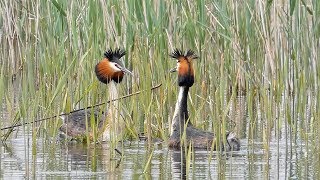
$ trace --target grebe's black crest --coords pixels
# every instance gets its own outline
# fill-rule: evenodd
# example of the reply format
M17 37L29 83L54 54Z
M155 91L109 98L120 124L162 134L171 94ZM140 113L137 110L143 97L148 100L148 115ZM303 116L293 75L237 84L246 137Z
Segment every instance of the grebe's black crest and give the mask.
M173 58L178 59L182 57L187 58L193 59L197 59L199 57L194 53L195 52L189 49L186 53L183 54L182 50L178 49L175 49L169 56Z
M183 56L182 51L179 49L175 49L170 55L170 57L177 59Z
M125 50L118 48L113 51L111 48L105 52L104 55L108 60L109 58L109 61L112 61L117 60L124 56L125 54Z
M188 58L195 59L199 58L198 57L194 52L195 51L189 50L188 50L185 56Z

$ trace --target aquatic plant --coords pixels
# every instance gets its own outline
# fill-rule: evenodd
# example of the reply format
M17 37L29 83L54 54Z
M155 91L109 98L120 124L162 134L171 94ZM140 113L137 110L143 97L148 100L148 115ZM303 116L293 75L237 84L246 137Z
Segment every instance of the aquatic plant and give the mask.
M126 121L128 138L136 139L142 131L150 138L158 137L167 141L177 93L176 88L176 79L171 77L167 70L175 63L168 61L168 55L175 47L194 50L199 56L199 60L194 64L196 73L195 82L200 85L190 90L189 101L190 115L193 125L204 130L212 131L219 135L229 130L235 131L241 139L247 132L251 138L243 139L253 147L255 141L263 142L267 160L269 158L270 138L271 134L276 134L278 141L282 141L281 136L285 135L286 144L291 147L298 143L297 139L307 142L304 148L319 152L319 98L319 50L320 22L316 17L320 12L320 3L315 0L264 1L260 0L238 1L210 1L206 0L188 1L162 1L158 0L144 1L117 0L103 1L64 1L60 0L40 1L0 1L0 101L2 105L2 127L19 123L29 122L107 101L103 86L98 83L94 74L94 67L107 47L125 47L128 53L125 59L125 66L132 70L135 76L124 78L119 94L126 94L148 88L161 82L163 84L159 91L151 91L120 101ZM37 141L37 137L53 138L62 123L57 119L34 124L28 124L17 131L34 132L32 141ZM237 95L245 95L246 108L243 118L235 119ZM313 158L319 158L319 154L315 153ZM286 132L280 131L285 126Z

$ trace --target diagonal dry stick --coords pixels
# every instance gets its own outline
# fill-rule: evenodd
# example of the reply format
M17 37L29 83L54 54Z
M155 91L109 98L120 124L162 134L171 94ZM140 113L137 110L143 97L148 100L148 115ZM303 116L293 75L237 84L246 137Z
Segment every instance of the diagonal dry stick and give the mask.
M2 128L1 127L1 131L4 130L8 129L12 129L16 127L33 123L35 123L51 119L61 116L71 114L79 111L96 107L109 103L115 101L122 99L123 99L139 94L142 92L146 91L147 90L142 90L140 91L139 91L123 96L120 97L115 99L109 100L106 102L89 106L85 108L78 109L67 113L64 113L50 117L45 118L36 120L31 122L20 123L15 125L10 126ZM162 85L161 83L151 88L150 90L153 90L158 88Z

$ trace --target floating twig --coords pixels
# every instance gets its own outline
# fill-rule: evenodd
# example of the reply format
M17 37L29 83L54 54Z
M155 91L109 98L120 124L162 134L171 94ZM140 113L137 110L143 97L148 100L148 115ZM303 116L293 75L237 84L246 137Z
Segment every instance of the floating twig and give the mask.
M114 149L121 157L122 155L121 151L116 148Z
M87 109L90 109L96 107L112 102L123 99L139 94L142 92L146 91L147 90L142 90L140 91L139 91L123 96L120 97L115 99L109 100L106 102L89 106L88 107L75 110L72 111L67 113L64 113L50 117L45 118L36 120L31 122L20 123L15 125L10 126L2 128L1 127L1 131L4 130L8 129L12 129L16 127L21 127L19 126L35 123L40 122L51 119L56 118L60 116L68 115L73 113ZM162 85L161 83L151 88L150 90L153 90L158 88Z

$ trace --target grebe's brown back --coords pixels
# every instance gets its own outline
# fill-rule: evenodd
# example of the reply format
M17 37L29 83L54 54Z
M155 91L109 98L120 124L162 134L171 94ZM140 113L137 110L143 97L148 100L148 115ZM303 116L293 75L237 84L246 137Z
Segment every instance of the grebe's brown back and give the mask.
M110 126L114 126L113 129L118 132L114 132L111 134L115 135L119 133L124 130L124 122L122 123L120 122L124 120L119 119L119 113L116 101L110 103L108 107L104 112L98 108L80 111L66 115L61 117L64 121L62 126L60 127L60 131L69 138L82 141L86 138L87 132L86 128L88 125L88 132L92 135L91 123L89 122L92 116L95 120L96 124L98 127L99 133L102 137L101 136L102 140L110 140ZM123 64L119 59L125 55L125 51L120 49L114 50L110 49L104 53L104 57L95 67L95 72L97 77L103 84L108 84L109 90L109 99L114 99L118 98L118 93L116 87L116 83L120 83L123 78L125 73L131 74L131 72L125 68ZM110 120L107 126L106 122L107 118Z
M204 131L196 128L192 124L188 119L189 119L187 103L188 92L190 87L194 84L194 77L193 60L198 58L193 51L189 50L183 54L181 50L176 49L170 56L177 60L177 66L170 72L178 72L178 77L179 93L175 108L174 116L173 117L171 131L168 146L174 148L180 148L183 144L184 141L181 141L182 135L184 132L188 144L191 142L194 148L208 148L212 147L212 143L215 141L215 137L213 133ZM232 133L228 133L225 135L227 144L224 146L226 151L232 150L236 151L240 149L240 141ZM215 151L216 146L214 146Z

